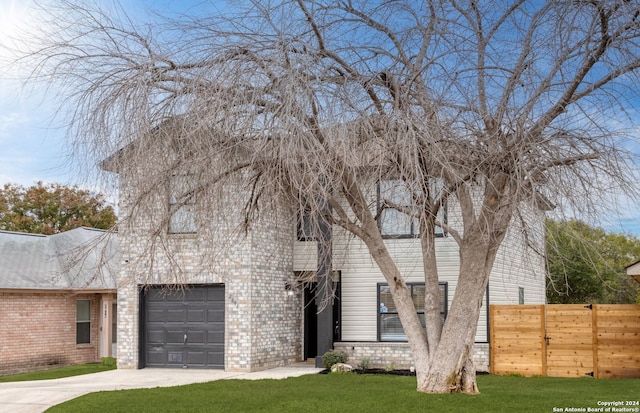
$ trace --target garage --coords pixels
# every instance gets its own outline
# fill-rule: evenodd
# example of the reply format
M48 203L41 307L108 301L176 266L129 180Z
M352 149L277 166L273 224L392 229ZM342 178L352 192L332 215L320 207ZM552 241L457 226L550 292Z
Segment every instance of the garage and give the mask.
M177 290L159 286L148 287L141 290L141 336L140 367L189 368L199 368L224 369L224 316L225 302L224 285L215 285L189 285Z

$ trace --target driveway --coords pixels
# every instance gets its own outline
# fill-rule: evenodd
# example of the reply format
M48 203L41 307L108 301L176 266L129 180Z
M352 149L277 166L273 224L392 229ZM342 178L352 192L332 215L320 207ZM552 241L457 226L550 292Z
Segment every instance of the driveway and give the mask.
M52 406L88 393L107 390L116 390L142 388L167 387L217 380L230 379L248 379L252 380L270 378L277 379L317 373L322 370L306 364L300 364L288 367L283 367L257 372L227 372L220 370L172 369L155 369L129 370L121 369L91 374L51 380L0 383L0 412L25 413L40 413Z

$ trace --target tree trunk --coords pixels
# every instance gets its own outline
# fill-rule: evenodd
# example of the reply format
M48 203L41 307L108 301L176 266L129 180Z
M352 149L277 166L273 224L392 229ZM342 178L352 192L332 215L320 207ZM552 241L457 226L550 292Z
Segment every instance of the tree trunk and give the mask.
M444 393L463 392L473 394L478 392L473 361L471 359L479 315L486 287L498 247L504 234L500 232L487 231L495 220L485 218L480 225L472 225L465 231L464 238L459 240L460 272L454 298L439 340L428 341L427 334L421 324L409 290L396 264L392 259L374 220L360 198L352 194L345 194L362 224L362 230L367 236L361 237L389 285L398 314L412 352L417 378L417 391L429 393ZM423 254L425 274L425 286L431 294L431 300L425 297L425 315L431 324L440 313L433 297L439 295L434 243L423 240ZM433 327L437 336L438 327Z
M461 392L473 394L478 393L474 365L472 360L473 348L479 315L490 272L496 253L496 249L489 246L487 241L480 243L480 237L473 237L476 242L466 242L461 245L460 255L461 259L460 268L460 274L453 301L443 329L440 341L431 357L432 361L426 374L421 373L418 377L418 391L429 393L448 393Z
M435 247L434 225L423 225L421 222L421 240L423 264L425 279L425 300L424 304L425 318L425 325L427 333L427 340L430 356L430 362L435 352L435 350L440 340L442 329L442 322L440 313L441 303L439 280Z
M373 258L388 283L399 318L406 335L410 348L412 352L414 365L417 375L423 374L428 371L430 363L429 357L430 353L426 333L422 326L415 307L411 293L390 254L381 236L375 232L370 232L374 234L372 237L363 239ZM376 225L375 221L371 221L370 225Z

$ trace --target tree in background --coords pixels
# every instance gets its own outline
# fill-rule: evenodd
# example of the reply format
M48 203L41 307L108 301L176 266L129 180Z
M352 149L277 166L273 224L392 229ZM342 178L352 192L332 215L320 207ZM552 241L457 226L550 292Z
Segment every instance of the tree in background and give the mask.
M113 226L117 219L113 208L107 204L103 196L77 187L70 187L57 184L44 184L39 181L36 185L26 188L20 185L6 184L0 189L0 229L10 231L46 234L51 235L83 226L102 229L107 229Z
M575 303L635 303L640 296L640 289L637 283L626 274L625 267L640 258L640 240L634 236L607 232L600 228L593 227L579 220L560 221L546 220L547 255L549 278L547 285L547 302L564 304Z

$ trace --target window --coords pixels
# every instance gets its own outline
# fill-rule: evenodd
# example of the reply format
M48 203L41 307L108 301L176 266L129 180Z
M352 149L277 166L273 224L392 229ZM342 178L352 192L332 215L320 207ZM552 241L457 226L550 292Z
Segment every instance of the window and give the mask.
M76 344L86 344L90 343L91 329L91 311L90 300L77 300L76 330Z
M522 305L523 305L525 301L524 296L524 287L518 287L518 292L519 304Z
M113 302L112 307L112 323L111 327L112 339L112 344L117 343L117 304Z
M403 330L391 293L390 288L387 284L378 284L378 341L407 341L407 337ZM408 283L410 289L414 304L424 329L425 327L424 308L425 288L424 283ZM441 303L441 319L443 324L446 317L447 311L447 283L440 283Z
M419 236L419 220L393 208L385 208L381 213L378 224L382 235L389 238L407 238ZM402 180L384 180L379 182L377 187L378 207L380 207L385 200L402 207L410 209L414 209L412 195ZM438 213L437 219L442 222L446 222L446 208L441 208ZM435 231L437 236L444 236L444 232L441 228L437 227ZM439 192L438 188L434 186L434 192Z
M190 176L186 175L176 175L171 178L169 186L169 210L171 214L169 222L169 233L180 234L196 233L196 217L195 198L192 190L193 184Z
M311 218L311 212L306 209L299 209L297 216L297 241L312 241L316 240L316 239L313 233L313 226Z

